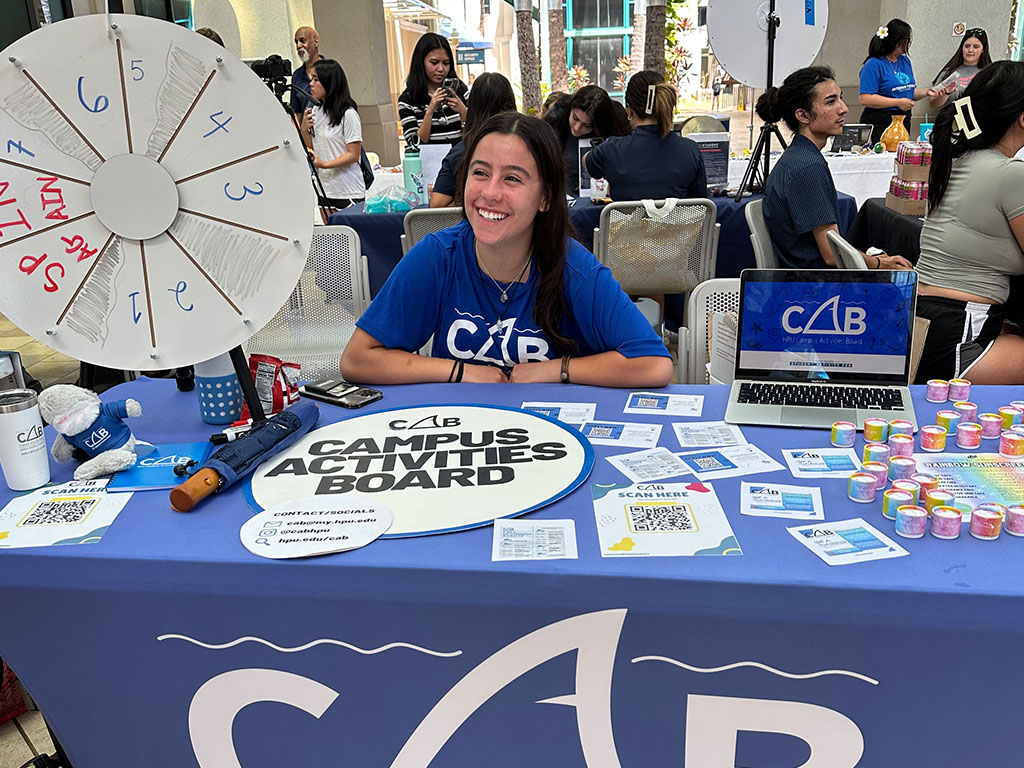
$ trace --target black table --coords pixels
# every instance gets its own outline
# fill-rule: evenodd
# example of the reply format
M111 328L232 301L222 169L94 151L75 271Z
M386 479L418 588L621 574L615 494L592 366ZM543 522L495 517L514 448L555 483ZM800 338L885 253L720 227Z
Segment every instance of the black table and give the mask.
M865 252L869 247L877 247L892 255L900 255L916 264L920 254L920 236L923 224L923 217L903 215L885 207L885 198L872 198L867 200L857 213L846 237L851 244Z

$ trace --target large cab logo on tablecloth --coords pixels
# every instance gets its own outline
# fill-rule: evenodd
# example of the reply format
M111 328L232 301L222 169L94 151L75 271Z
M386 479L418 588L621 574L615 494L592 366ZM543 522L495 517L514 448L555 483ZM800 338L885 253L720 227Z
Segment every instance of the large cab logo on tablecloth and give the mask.
M593 450L581 433L545 416L513 408L475 405L447 405L398 409L362 415L315 430L289 449L260 465L246 489L248 499L257 507L268 508L282 502L305 497L356 492L377 498L391 509L395 519L387 537L438 533L486 525L498 518L515 516L545 506L572 491L587 478L593 463Z

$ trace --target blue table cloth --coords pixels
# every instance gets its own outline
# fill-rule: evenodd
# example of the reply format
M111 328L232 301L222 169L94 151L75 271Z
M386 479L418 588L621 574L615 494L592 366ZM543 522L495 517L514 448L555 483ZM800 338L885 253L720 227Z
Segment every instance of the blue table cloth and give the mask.
M1024 541L1016 539L900 540L911 556L829 568L785 531L792 521L738 515L740 478L712 482L744 553L740 556L601 558L589 485L623 481L604 458L621 450L597 446L594 472L582 487L532 517L575 520L579 560L491 563L491 527L441 536L378 541L361 550L298 561L272 561L253 556L239 543L239 528L252 514L237 486L186 514L171 512L165 491L136 494L98 544L0 551L0 653L12 665L49 719L76 768L102 768L126 759L149 768L279 768L286 765L441 766L502 768L529 765L599 768L778 766L808 766L894 768L913 766L1019 766L1020 748L1012 723L1023 681L1015 653L1024 638ZM596 402L598 419L660 421L654 417L622 415L627 392L563 385L426 385L385 388L384 400L356 413L322 405L323 423L385 408L457 401L515 405L525 400ZM194 395L177 392L172 382L142 379L119 387L112 397L136 397L145 411L132 425L137 435L154 443L204 439L211 429L200 422ZM780 449L827 446L827 431L743 427L746 437L781 462ZM844 479L820 481L827 521L862 516L892 536L878 506L849 502ZM668 391L704 394L703 421L722 417L728 389L723 387L677 387ZM987 412L1020 395L1016 388L975 388L971 397ZM741 479L807 486L784 470ZM914 388L915 406L922 421L937 410ZM679 449L667 419L660 444ZM70 479L71 466L54 466L54 480Z

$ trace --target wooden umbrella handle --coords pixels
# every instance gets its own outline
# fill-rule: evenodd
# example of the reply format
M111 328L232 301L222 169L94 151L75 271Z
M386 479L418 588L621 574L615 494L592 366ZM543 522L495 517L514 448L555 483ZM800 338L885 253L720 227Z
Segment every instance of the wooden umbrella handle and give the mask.
M205 468L198 471L182 484L171 490L170 495L171 506L176 512L190 512L197 503L217 490L221 481L220 475L213 469Z

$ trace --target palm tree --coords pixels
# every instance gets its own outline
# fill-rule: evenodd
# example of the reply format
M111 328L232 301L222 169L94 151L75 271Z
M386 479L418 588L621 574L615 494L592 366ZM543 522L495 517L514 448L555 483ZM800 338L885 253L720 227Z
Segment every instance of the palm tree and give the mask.
M568 90L567 63L567 47L564 33L565 17L563 6L563 0L548 0L549 4L548 21L549 49L549 62L552 91L566 92Z
M666 19L666 0L647 0L644 48L644 69L656 71L664 75L665 71L665 41Z
M518 49L520 64L524 111L530 111L539 112L541 106L539 69L532 25L532 0L516 0L516 18Z

